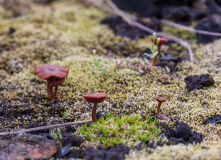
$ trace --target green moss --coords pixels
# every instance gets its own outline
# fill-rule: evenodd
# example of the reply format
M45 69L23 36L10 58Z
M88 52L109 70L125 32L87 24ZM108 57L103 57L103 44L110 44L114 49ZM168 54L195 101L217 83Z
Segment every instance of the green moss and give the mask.
M153 120L152 117L147 117L147 120L143 121L140 116L141 115L134 115L126 116L118 117L120 116L112 117L111 115L107 115L107 117L105 120L103 117L98 120L98 123L92 123L88 128L87 124L86 124L79 128L79 133L84 136L88 139L92 141L96 140L105 145L106 146L113 146L117 144L123 145L125 143L130 146L130 145L134 146L138 141L154 141L155 138L159 136L160 131L156 126L157 122L158 123L157 119Z

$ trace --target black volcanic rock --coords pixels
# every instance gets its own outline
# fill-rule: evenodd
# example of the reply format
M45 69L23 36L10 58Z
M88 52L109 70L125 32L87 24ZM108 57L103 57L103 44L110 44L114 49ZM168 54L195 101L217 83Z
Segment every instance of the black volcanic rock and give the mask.
M208 74L203 74L201 75L197 75L189 76L184 79L186 83L186 88L190 90L191 91L197 89L202 89L202 88L207 86L214 85L215 82L213 78Z

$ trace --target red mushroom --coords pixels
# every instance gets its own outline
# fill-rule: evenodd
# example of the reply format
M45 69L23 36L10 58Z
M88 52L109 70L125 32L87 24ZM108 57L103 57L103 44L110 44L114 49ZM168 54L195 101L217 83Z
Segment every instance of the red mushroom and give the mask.
M159 119L168 121L170 119L164 115L160 113L160 107L162 103L166 101L166 98L164 97L157 96L156 99L159 103L158 102L157 113L158 115L157 116Z
M158 38L155 38L154 44L158 46L158 54L153 58L152 62L152 66L155 66L156 65L156 61L159 54L160 56L160 50L162 45L166 44L168 41L166 38L160 38L160 40L158 44L156 44ZM152 43L153 42L153 38L151 38Z
M57 92L58 86L63 84L65 80L65 78L68 74L69 71L65 68L58 65L45 64L35 67L34 69L36 73L40 78L48 80L47 81L47 89L48 97L51 101L52 100L55 98L60 99L60 98L57 94ZM53 87L55 87L54 93L53 91Z
M107 95L106 93L91 93L93 94L89 94L83 95L83 96L86 101L90 103L94 103L94 105L92 109L92 120L95 124L97 121L96 114L97 104L100 103L101 103L106 99Z

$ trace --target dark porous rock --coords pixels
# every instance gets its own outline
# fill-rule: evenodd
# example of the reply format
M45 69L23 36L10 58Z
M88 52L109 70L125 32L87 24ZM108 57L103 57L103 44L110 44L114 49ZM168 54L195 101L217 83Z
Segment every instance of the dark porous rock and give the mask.
M86 148L84 154L85 152L85 160L121 160L125 159L125 154L128 154L130 150L130 148L126 146L118 146L118 145L114 147L110 147L106 150L99 150L92 147L88 147Z
M62 140L61 141L63 146L65 146L70 143L71 143L71 146L75 146L80 147L80 146L84 141L82 138L75 135L70 134L66 134Z
M186 88L190 90L191 91L197 89L202 89L204 87L214 85L215 82L213 78L208 74L203 74L201 75L197 75L189 76L184 79L186 83Z
M221 31L221 15L216 14L212 14L214 15L211 15L197 22L195 26L195 29L207 31L213 32L217 32L220 33ZM220 38L219 36L215 36L209 35L199 34L198 32L197 37L198 39L198 43L202 43L204 44L212 42L215 40Z
M186 141L187 140L188 140L191 135L191 130L189 126L187 126L189 125L183 122L182 122L180 123L179 123L175 132L177 138L181 138Z
M169 139L170 144L175 144L173 145L181 143L184 141L183 138L179 138L171 137Z
M221 6L221 0L215 0L216 3L220 6Z
M219 1L210 0L206 0L207 10L207 17L203 19L196 23L195 28L196 29L208 31L212 32L216 32L220 33L221 31L221 7L220 7L217 2ZM204 43L204 44L212 42L216 39L217 39L221 38L219 36L205 35L201 34L197 34L198 42L199 43Z
M67 158L75 158L73 159L79 158L83 158L83 152L84 154L83 150L79 149L80 150L73 149L71 150L70 151L66 157Z
M101 24L105 24L109 25L109 27L113 30L115 34L120 36L123 37L127 37L131 39L136 39L143 38L148 35L150 35L150 34L142 30L135 27L133 27L129 25L125 22L123 21L121 17L117 16L110 16L112 17L107 17L101 21ZM157 20L153 19L151 19L148 24L146 23L144 24L151 28L155 30L160 30L159 23Z
M55 99L53 102L53 105L58 106L60 106L61 102L59 99Z
M115 147L111 147L107 148L107 151L112 151L120 153L124 155L127 154L129 154L130 148L126 146L116 145Z
M203 139L203 135L200 133L198 133L194 131L190 137L189 140L189 142L194 143L200 143Z
M162 134L163 134L168 138L177 136L175 134L175 129L171 127L166 127L168 126L164 123L161 123L157 125L158 127L159 129L160 127L161 133Z
M177 64L182 61L182 58L175 56L177 57L173 57L171 54L167 54L167 55L160 58L160 62L156 65L163 67L167 67L166 66L168 67L170 71L177 71L178 69Z
M204 102L203 101L202 106L204 106L208 105L208 102Z
M184 22L189 25L191 21L192 17L191 16L190 8L186 6L182 6L178 7L176 6L170 6L172 7L167 7L163 8L162 13L161 11L162 16L161 17L165 19L173 20L178 23L182 23Z
M214 124L221 124L221 115L217 116L212 116L209 118L205 120L203 120L203 124L211 123Z
M171 54L167 54L167 55L160 58L161 61L169 61L180 62L183 60L181 58L176 56L177 57L173 57Z
M67 133L72 133L76 132L76 128L72 126L66 126L65 128Z
M160 11L159 7L158 7L154 5L153 4L153 0L112 0L120 9L130 11L135 12L141 15L142 16L146 16L144 17L150 16L154 16L158 15Z
M161 123L157 126L161 129L161 134L164 134L169 140L169 142L165 144L169 145L172 145L180 143L193 143L191 144L200 143L203 139L203 135L201 133L193 132L192 132L190 127L186 123L182 122L178 123L177 121L175 125L171 127L167 127L165 123Z
M217 3L216 1L212 0L206 0L207 10L207 16L209 16L215 14L221 15L221 8Z
M69 144L68 144L65 146L61 148L59 148L55 156L55 158L62 158L66 156L64 155L66 155L70 152L71 144L70 142Z
M9 29L9 34L14 34L16 31L16 29L11 27Z

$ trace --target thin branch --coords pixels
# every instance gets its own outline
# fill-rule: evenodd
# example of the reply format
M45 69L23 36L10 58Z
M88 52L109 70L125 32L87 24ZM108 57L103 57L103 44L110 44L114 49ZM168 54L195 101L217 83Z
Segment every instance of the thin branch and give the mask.
M138 22L137 23L137 18L134 16L119 9L118 8L111 0L104 0L108 5L110 7L108 7L103 3L98 0L82 0L82 1L87 3L92 4L97 7L101 9L109 12L113 14L115 14L119 16L127 23L131 26L137 27L138 28L149 33L155 33L160 36L176 42L185 47L188 51L190 57L190 61L192 61L193 63L194 59L193 52L190 44L187 42L179 38L166 34L161 32L157 32L154 30L145 26Z
M113 10L112 9L108 7L104 4L98 0L82 0L83 2L88 4L91 5L96 6L96 7L106 11L110 13L115 14Z
M63 127L72 125L77 124L91 123L93 121L89 120L87 121L79 121L67 123L62 124L58 124L45 126L33 128L20 130L16 131L6 132L0 133L0 136L6 136L20 134L30 132L44 130L55 128Z
M124 12L117 8L117 6L110 0L105 0L105 1L116 13L118 15L125 21L129 24L129 25L134 26L149 33L154 33L154 31L157 35L167 38L169 40L175 41L176 42L180 44L185 47L188 51L189 52L190 60L191 61L193 62L194 60L194 58L191 46L189 43L179 38L160 32L157 32L154 30L145 26L138 22L137 22L135 18L131 19L126 16L129 15L130 17L134 17L133 16L127 13L127 14L124 13Z
M221 36L221 33L213 32L206 31L202 30L195 29L190 27L179 24L165 20L163 20L163 19L159 21L164 24L165 24L178 28L192 32L198 33L206 35L219 36Z

